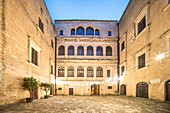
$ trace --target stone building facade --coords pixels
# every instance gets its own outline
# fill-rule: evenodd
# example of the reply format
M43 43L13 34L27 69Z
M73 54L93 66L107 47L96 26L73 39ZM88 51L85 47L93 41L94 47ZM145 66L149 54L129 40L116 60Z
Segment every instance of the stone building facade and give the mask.
M128 5L125 11L120 20L119 25L119 32L120 38L119 43L120 65L119 63L120 75L119 79L120 87L120 94L129 96L133 96L147 98L170 101L170 0L131 0Z
M114 94L117 89L117 85L114 79L117 75L117 32L117 21L93 20L55 20L55 24L57 36L57 44L56 48L57 52L56 76L57 80L57 95L97 95Z
M35 78L40 82L48 82L54 84L54 71L55 42L55 35L56 37L55 29L48 11L45 4L43 0L0 0L0 58L0 105L5 104L13 103L25 98L29 98L29 93L23 89L22 84L24 77L29 77L33 76ZM39 88L37 92L35 90L35 98L39 98L45 94L45 92Z

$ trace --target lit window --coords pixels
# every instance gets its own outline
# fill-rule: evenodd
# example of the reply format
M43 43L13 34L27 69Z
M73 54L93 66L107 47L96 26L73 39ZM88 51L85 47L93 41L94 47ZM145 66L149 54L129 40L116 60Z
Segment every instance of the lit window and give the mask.
M40 30L44 33L44 25L41 19L39 17L39 26Z
M68 67L68 70L67 75L68 73L67 77L74 77L74 67L70 67L72 66Z
M144 16L138 24L138 35L146 26L146 16Z
M145 54L144 54L140 56L138 58L138 69L145 67Z
M111 36L111 31L108 31L108 36Z
M96 77L103 77L103 68L101 67L97 67L96 73Z
M80 66L80 67L77 68L77 77L84 77L84 68Z
M64 67L59 67L58 70L58 77L64 77Z
M94 74L93 69L92 67L88 67L87 70L87 77L93 77Z

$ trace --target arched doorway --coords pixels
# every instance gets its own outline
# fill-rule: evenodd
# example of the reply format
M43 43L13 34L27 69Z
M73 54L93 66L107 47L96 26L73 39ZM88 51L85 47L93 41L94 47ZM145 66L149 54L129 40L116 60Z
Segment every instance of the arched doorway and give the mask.
M122 84L120 88L121 92L120 90L120 95L126 95L126 85Z
M99 95L100 93L100 85L97 85L95 84L91 86L91 95Z
M166 89L165 88L166 96L166 101L170 101L170 80L165 83L165 87Z
M136 87L136 97L148 98L148 84L145 82L141 82L137 84Z

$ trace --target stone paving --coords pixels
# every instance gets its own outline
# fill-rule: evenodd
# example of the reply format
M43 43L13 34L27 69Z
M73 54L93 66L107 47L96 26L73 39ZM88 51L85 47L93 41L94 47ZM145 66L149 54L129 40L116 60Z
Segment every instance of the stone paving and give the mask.
M170 113L170 103L158 101L156 100L152 100L141 98L130 97L122 96L55 96L48 99L39 99L35 100L34 99L32 103L18 103L10 105L0 106L0 113Z

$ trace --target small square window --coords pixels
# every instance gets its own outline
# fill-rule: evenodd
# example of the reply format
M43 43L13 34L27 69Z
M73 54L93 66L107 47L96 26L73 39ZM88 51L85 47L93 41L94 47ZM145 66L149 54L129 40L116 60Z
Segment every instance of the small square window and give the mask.
M108 89L112 89L112 86L108 86Z
M38 65L38 52L33 48L31 48L31 63L36 64L34 65Z
M108 36L111 36L111 31L108 31Z
M138 35L146 26L146 16L144 16L138 24Z
M110 70L107 70L107 77L110 77Z
M121 44L121 51L123 51L125 47L124 40Z
M121 75L123 75L124 71L124 66L122 66L121 69Z
M60 30L60 35L63 36L63 30Z
M44 25L41 19L39 17L39 27L44 34Z
M145 67L145 54L144 54L140 56L138 58L138 69Z

